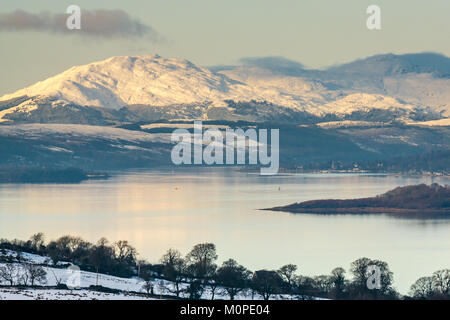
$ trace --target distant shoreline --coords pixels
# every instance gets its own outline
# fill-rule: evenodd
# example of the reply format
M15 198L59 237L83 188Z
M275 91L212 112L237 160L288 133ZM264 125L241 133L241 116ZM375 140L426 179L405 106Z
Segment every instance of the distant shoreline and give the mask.
M288 205L262 209L272 211L280 211L294 213L329 214L388 214L403 217L446 217L450 218L450 187L433 184L429 186L424 184L396 188L381 195L374 197L342 200L338 199L312 200Z
M309 214L332 215L352 215L385 214L399 216L406 214L410 217L446 217L450 218L450 208L438 209L405 209L401 208L377 207L355 208L354 207L342 208L309 208L287 209L284 205L279 207L268 208L260 209L266 211L276 211L287 212L295 214Z
M419 172L395 171L383 171L361 170L347 170L319 169L315 170L301 169L289 169L281 167L278 172L280 174L355 174L378 175L382 176L383 175L390 176L394 175L411 176L418 176L441 177L450 177L450 172L442 172L438 171L434 172L425 171ZM255 168L245 167L239 167L238 171L245 173L255 173L259 171L259 167Z
M110 176L106 173L88 172L78 168L51 168L29 167L22 167L18 168L12 167L4 167L0 169L0 183L4 184L13 183L37 183L35 184L44 183L79 183L86 180L99 179L106 179Z

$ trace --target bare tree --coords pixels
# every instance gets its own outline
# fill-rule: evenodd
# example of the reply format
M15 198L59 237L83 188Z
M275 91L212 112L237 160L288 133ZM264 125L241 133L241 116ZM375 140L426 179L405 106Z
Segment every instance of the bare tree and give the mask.
M46 279L47 273L42 266L29 263L24 265L24 272L27 276L30 282L31 286L33 286L36 284L45 284L47 281L47 277Z
M36 250L38 250L43 246L45 241L45 237L43 233L41 232L35 234L30 237L31 247Z
M345 275L346 271L342 268L341 267L337 267L332 270L331 275L331 281L333 285L333 293L334 297L333 298L337 299L341 298L344 291L345 285Z
M17 283L20 285L24 286L28 286L29 281L30 279L30 275L26 271L24 266L23 265L19 265L18 267L17 276L18 278Z
M434 293L433 277L421 277L412 285L410 289L410 293L414 298L425 299L433 295Z
M127 240L121 240L114 243L114 248L115 254L117 258L120 262L134 262L136 258L137 253L136 249L129 244Z
M8 263L0 267L0 279L1 279L6 282L11 286L14 286L17 280L18 282L19 278L19 269L17 264L12 263Z
M57 288L58 287L60 286L62 282L62 278L58 277L55 272L51 269L50 269L54 277Z
M161 257L160 261L164 266L168 265L172 265L172 266L178 263L179 260L182 260L182 255L178 250L170 248L171 249L168 249L166 253Z
M178 250L173 249L169 249L166 254L164 254L160 260L163 266L163 276L172 282L172 284L169 284L163 288L164 290L174 294L179 297L182 291L181 284L186 278L186 264L181 254ZM161 282L161 285L164 286L164 282Z
M433 286L435 290L436 291L444 295L449 295L450 293L450 269L442 269L444 270L439 270L433 273L432 277L433 281Z
M153 282L155 279L153 271L151 269L151 265L148 263L144 261L140 261L139 267L140 271L139 273L141 278L145 281L142 287L147 293L149 296L154 294L154 286Z
M187 254L186 259L188 266L188 268L193 277L198 278L207 278L212 275L215 271L217 267L214 262L217 260L216 246L211 243L202 243L194 246L192 250Z
M153 281L150 279L146 279L148 280L144 280L144 283L142 287L146 292L148 296L153 295L154 293L154 288Z
M288 293L293 293L295 290L295 281L297 276L295 272L299 269L296 265L292 264L288 264L283 266L277 271L278 273L286 284Z
M217 274L215 274L206 281L206 285L210 288L211 292L211 300L214 300L215 296L215 294L219 285L218 281L217 280Z
M318 289L320 293L323 293L328 294L331 290L333 284L332 279L332 277L327 275L321 275L313 277L314 282L314 286Z

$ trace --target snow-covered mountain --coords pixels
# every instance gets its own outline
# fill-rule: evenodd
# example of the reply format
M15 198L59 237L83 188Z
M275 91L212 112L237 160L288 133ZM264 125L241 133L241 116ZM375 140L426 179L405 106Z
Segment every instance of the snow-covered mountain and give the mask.
M242 101L265 101L278 105L307 111L313 113L315 105L328 102L319 92L324 90L319 84L301 78L276 76L261 69L247 71L252 73L252 77L242 81L240 75L221 73L213 73L208 69L199 67L184 59L166 59L156 55L114 57L106 60L72 68L58 75L37 83L29 87L1 97L0 102L24 96L35 97L34 102L26 101L22 103L21 109L34 110L36 106L36 97L40 99L45 98L57 104L68 103L84 106L91 106L116 109L129 105L169 106L177 104L210 104L214 107L227 107L225 100ZM260 78L258 71L267 75Z
M29 97L42 96L61 100L80 105L102 107L116 109L131 104L144 104L160 106L182 103L196 103L207 99L216 100L222 100L226 97L226 93L230 91L230 81L223 76L215 74L207 69L198 67L183 59L165 59L157 55L113 57L106 60L72 68L60 74L9 95L3 96L0 100L5 100L25 95Z
M423 54L408 56L383 55L374 57L322 71L303 69L301 65L278 59L256 61L239 66L214 70L197 66L184 59L165 58L155 55L112 57L106 60L72 68L60 74L13 93L0 97L0 122L10 121L21 122L54 122L103 124L111 122L153 120L161 118L169 118L267 121L278 120L297 122L324 119L366 120L373 117L374 110L378 114L383 113L382 121L398 120L419 121L438 119L450 115L450 59L441 55Z
M339 73L389 76L413 73L432 73L440 77L450 77L450 59L444 55L428 52L424 53L408 54L401 55L389 54L376 55L363 59L357 60L353 62L330 68L327 70Z

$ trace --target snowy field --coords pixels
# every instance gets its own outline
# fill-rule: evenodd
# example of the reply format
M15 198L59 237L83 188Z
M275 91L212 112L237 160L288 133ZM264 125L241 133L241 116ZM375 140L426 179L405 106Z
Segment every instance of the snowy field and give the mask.
M433 120L420 122L416 122L408 123L409 124L415 125L432 126L450 126L450 118L443 118L445 119Z
M50 258L28 253L19 253L8 250L0 251L0 257L3 261L9 257L10 261L20 270L15 275L15 283L18 283L20 278L24 271L20 269L25 263L41 265L46 272L46 283L38 288L27 288L7 287L8 283L0 278L0 284L3 286L0 290L0 300L32 300L36 299L45 300L132 300L155 299L161 298L173 295L174 288L174 284L169 281L158 279L152 280L153 290L153 298L147 297L144 287L145 281L137 277L128 278L124 278L84 271L75 272L67 268L72 265L70 263L54 265ZM262 300L262 296L256 294L252 297L250 292L242 292L235 297L235 300ZM88 290L90 286L97 286L120 291L119 293L107 293ZM228 300L229 298L222 288L218 287L214 294L214 299ZM54 287L58 284L76 284L77 289L72 290L56 289ZM273 295L272 299L281 300L287 300L298 299L298 297L289 295ZM205 288L201 299L211 300L212 296L211 288ZM182 290L187 288L188 283L182 283L180 286ZM180 297L186 298L189 296L185 293L181 293ZM0 263L0 268L6 265L6 263ZM18 254L20 262L17 260Z
M97 292L88 290L68 290L46 289L18 289L15 288L11 289L0 289L0 300L157 300L155 299L127 293L122 293L118 294Z

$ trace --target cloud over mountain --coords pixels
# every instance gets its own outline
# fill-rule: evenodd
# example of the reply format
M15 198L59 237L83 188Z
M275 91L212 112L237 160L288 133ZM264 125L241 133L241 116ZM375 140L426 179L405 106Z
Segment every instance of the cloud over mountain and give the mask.
M248 57L242 58L238 61L245 66L258 67L264 69L269 70L275 73L294 76L301 74L305 70L302 64L298 62L281 57L275 56L268 57Z

